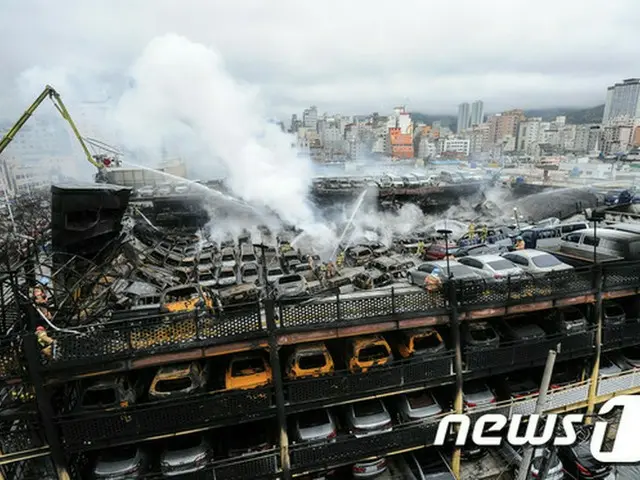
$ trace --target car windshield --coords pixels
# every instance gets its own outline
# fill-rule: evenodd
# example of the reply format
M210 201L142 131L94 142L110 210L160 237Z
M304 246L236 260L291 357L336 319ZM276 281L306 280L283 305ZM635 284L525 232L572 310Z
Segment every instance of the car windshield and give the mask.
M326 360L324 354L321 352L315 352L311 353L302 354L298 359L298 364L300 368L304 370L321 368L326 365Z
M107 462L117 462L130 460L136 457L138 451L137 447L129 446L120 446L120 447L103 451L100 455L100 460Z
M571 308L572 309L568 309L564 312L565 318L566 320L571 321L581 320L584 318L581 312L577 309Z
M428 407L435 405L435 401L431 395L420 391L408 394L407 395L407 399L409 404L412 409L416 409Z
M494 270L498 271L502 270L506 270L515 268L513 263L505 259L501 260L498 260L490 262L488 262L488 265Z
M234 271L232 270L222 270L220 273L219 278L231 278L236 276Z
M167 450L172 451L179 451L199 447L202 443L202 438L198 436L178 436L170 439L167 443Z
M358 357L359 361L373 361L383 359L389 357L389 352L386 346L377 344L375 345L371 345L364 347L359 350Z
M269 269L267 273L268 276L275 276L282 275L283 273L281 269Z
M110 405L116 402L116 393L115 388L109 388L91 389L87 390L84 395L82 401L82 405L85 407L92 407L102 405Z
M469 269L471 268L463 265L455 265L450 267L450 271L453 277L457 277L466 276L474 272ZM445 269L442 269L446 271L446 266Z
M229 261L234 261L235 259L234 255L232 254L225 254L223 255L222 256L222 261L226 262Z
M425 333L427 334L416 335L413 342L415 350L423 350L435 348L441 345L441 341L436 332Z
M155 388L157 392L166 393L175 392L187 389L192 386L192 380L188 377L180 377L180 378L161 380L157 382Z
M557 266L563 264L557 258L551 255L538 255L540 256L532 257L532 261L534 265L540 268L545 268Z
M615 316L622 315L624 312L620 306L616 305L608 305L606 306L605 307L605 315L610 317Z
M378 399L373 401L367 401L355 403L353 407L356 418L357 417L369 416L379 414L384 412L382 404Z
M301 277L298 275L287 275L289 276L284 276L278 279L278 283L281 285L286 284L290 284L294 283L301 282Z
M471 328L470 333L471 337L476 341L487 341L496 338L496 334L494 330L487 325L486 326L482 326L478 328Z
M464 393L469 394L483 393L488 391L487 385L481 382L472 382L474 381L467 383L464 387Z
M257 276L258 274L258 273L257 269L253 268L248 268L244 269L244 276Z
M261 358L256 357L252 358L240 359L233 361L232 368L232 376L247 376L252 375L258 373L263 373L265 370L264 363Z
M326 410L315 410L317 411L306 412L299 417L299 427L303 429L312 428L321 426L325 425L329 423L329 419L328 414Z

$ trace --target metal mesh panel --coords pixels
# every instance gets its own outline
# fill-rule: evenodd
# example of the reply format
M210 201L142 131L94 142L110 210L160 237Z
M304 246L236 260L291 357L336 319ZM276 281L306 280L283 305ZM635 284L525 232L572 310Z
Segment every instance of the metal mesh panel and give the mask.
M163 315L145 319L125 320L89 327L83 330L84 335L76 335L67 333L56 335L56 340L53 359L49 366L59 366L91 360L101 361L127 357L132 355L165 351L173 351L184 348L215 343L214 340L229 340L236 337L250 338L263 330L259 309L255 308L251 310L225 313L220 319L195 313Z
M244 456L240 459L231 459L228 461L217 462L214 466L215 476L216 480L235 480L254 479L272 476L278 472L278 463L279 455L275 450L270 452Z
M345 371L326 376L289 381L285 385L291 405L327 399L361 395L366 392L373 392L413 384L424 383L430 380L451 375L452 355L443 355L437 357L417 358L409 361L399 362L390 366L374 368L364 373L351 374Z
M603 277L604 290L628 289L640 286L640 265L636 263L632 264L620 264L605 266L603 271L604 279Z
M405 385L427 381L452 375L452 357L448 355L433 358L408 362L403 367L403 380Z
M342 300L339 301L339 321L357 320L367 318L373 318L393 315L393 300L390 294L389 296L373 296L369 298Z
M13 462L5 465L0 466L0 476L4 475L5 480L59 480L51 457L46 456L44 457L34 458L27 460Z
M280 305L279 310L279 314L280 324L282 328L287 328L305 326L309 326L327 323L332 323L338 321L337 302L323 302L321 303L311 303L300 305Z
M588 383L574 387L567 387L555 390L549 390L545 407L545 410L550 410L560 408L572 404L585 401L587 399L588 391Z
M622 374L609 377L601 378L599 379L597 391L597 395L605 395L620 391L628 390L635 387L640 386L640 373L636 371L632 371L630 372L626 372Z
M529 276L522 279L507 279L503 281L477 280L456 282L457 295L460 306L487 306L524 303L534 301L540 298L560 297L579 292L590 292L593 288L593 276L590 269L582 270L553 272L543 276Z
M635 345L640 343L640 322L636 321L629 321L619 325L608 325L603 327L602 334L602 341L603 347L608 349L615 348L619 348L627 346Z
M470 349L465 352L465 365L467 370L489 369L506 365L514 365L514 349L511 347L505 347L492 350Z
M37 413L33 412L21 413L12 415L5 410L0 418L0 450L4 454L9 454L44 446L45 444L44 437Z
M536 396L522 400L517 400L512 403L511 410L511 415L516 414L529 415L534 413L537 400L537 394Z
M566 335L560 338L559 342L561 346L559 353L562 359L566 359L568 357L575 357L588 354L593 351L594 345L594 338L595 334L593 330L589 330L584 332Z
M251 414L268 413L272 402L272 388L260 388L247 391L235 391L205 394L178 402L156 402L146 405L142 404L134 407L110 412L102 412L98 414L70 415L61 416L56 420L60 427L62 440L68 449L72 450L103 445L116 440L130 440L151 435L159 435L165 433L173 433L203 426L216 419L235 416L241 417L245 420L251 418Z
M22 351L22 337L5 337L0 339L0 380L19 377L23 376L25 372Z
M373 435L360 438L345 435L334 442L326 442L296 445L291 447L290 451L292 468L297 469L335 465L347 462L354 462L361 458L404 448L409 448L421 445L428 445L433 443L437 429L437 422L432 423L421 423L399 426L391 432Z
M398 294L394 294L394 314L417 313L437 313L446 307L444 295L442 291L423 291Z

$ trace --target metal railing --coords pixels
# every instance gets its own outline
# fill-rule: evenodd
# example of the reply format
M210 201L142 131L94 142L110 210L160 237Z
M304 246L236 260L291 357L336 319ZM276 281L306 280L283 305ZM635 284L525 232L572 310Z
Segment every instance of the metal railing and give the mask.
M285 396L291 406L319 401L360 396L367 393L426 384L431 381L452 376L452 353L446 352L438 355L423 357L416 357L406 361L394 362L385 366L380 366L363 373L351 373L345 370L322 376L289 381L284 384Z
M103 447L111 444L135 441L154 435L172 434L205 427L212 422L235 417L240 421L248 421L273 414L273 387L261 387L249 390L234 390L211 392L181 398L137 404L130 407L93 411L95 410L60 415L54 419L59 428L63 445L70 451L76 451Z

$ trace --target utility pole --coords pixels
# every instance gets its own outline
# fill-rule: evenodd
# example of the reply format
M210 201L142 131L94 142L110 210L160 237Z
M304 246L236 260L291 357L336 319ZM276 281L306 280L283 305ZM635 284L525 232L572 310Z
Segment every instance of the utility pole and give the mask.
M557 354L556 350L550 350L547 359L542 380L541 382L539 395L535 407L534 414L539 415L543 413L546 401L547 394L549 387L552 373ZM534 448L531 444L524 447L522 458L523 457L522 463L518 472L517 480L527 480L529 474L531 461L533 456Z

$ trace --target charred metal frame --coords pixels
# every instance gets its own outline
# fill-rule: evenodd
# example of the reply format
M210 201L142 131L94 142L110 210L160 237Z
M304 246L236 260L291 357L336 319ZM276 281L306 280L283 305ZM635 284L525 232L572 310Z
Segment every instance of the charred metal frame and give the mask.
M401 428L378 439L342 439L333 446L314 447L298 445L289 447L286 437L286 414L321 406L352 401L367 394L374 395L397 393L401 390L456 382L456 408L461 407L462 379L540 364L545 360L534 356L534 350L546 351L545 344L562 342L561 355L567 358L590 357L600 343L604 350L638 343L640 322L611 327L596 326L579 335L550 338L539 344L507 345L482 353L462 349L459 330L461 321L497 316L506 305L521 310L532 301L550 305L577 303L595 303L594 319L600 319L602 299L637 295L640 287L640 267L636 264L598 266L578 271L574 277L555 276L545 280L528 279L524 284L449 283L445 293L393 293L368 303L337 298L319 306L285 305L268 300L264 310L241 311L225 320L233 323L233 318L253 318L254 330L236 334L228 329L211 338L197 337L194 341L154 345L141 349L131 348L131 333L142 328L134 319L127 331L124 320L90 327L92 341L126 331L128 350L112 355L111 361L127 361L164 352L168 354L194 347L202 348L235 340L268 343L274 377L273 386L253 393L259 400L247 400L251 395L246 391L208 393L189 400L189 406L208 402L210 409L221 410L220 414L194 420L190 426L205 429L239 419L232 413L237 410L252 419L276 415L281 431L279 465L283 476L349 459L427 444L431 427L424 425ZM437 359L398 363L371 373L369 378L337 371L334 378L282 381L278 345L290 343L282 340L284 336L316 335L329 328L355 329L393 322L400 328L410 328L416 319L440 317L449 320L454 350ZM64 467L68 453L100 447L100 439L93 445L83 444L78 428L84 423L100 420L100 416L57 415L44 382L61 369L74 369L82 364L84 373L104 369L105 358L95 357L95 362L83 355L55 363L44 363L33 333L37 320L32 305L25 305L26 320L13 336L0 341L0 353L11 350L18 361L26 359L27 371L0 369L2 380L27 374L35 388L40 419L52 457L58 467ZM173 405L140 405L100 421L132 420L135 427L115 442L124 443L136 442L160 433L158 420L152 422L149 412L154 411L162 418L162 409L177 407ZM310 401L316 394L340 384L353 386L337 395L320 394L319 401ZM236 468L245 461L234 460L226 463ZM25 285L14 281L15 291L23 289ZM228 407L231 397L236 398L232 412ZM177 323L187 321L184 316L173 320ZM111 436L101 441L109 443L115 438ZM448 367L448 376L441 375ZM84 435L93 434L90 428Z

